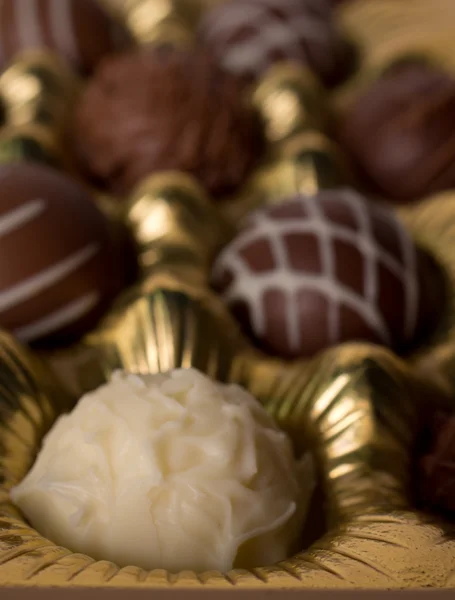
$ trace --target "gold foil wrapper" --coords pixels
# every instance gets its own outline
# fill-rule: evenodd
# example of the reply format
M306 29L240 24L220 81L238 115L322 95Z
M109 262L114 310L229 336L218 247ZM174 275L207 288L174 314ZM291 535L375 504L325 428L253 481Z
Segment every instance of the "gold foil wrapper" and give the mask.
M269 160L253 174L236 197L220 205L220 210L224 218L228 222L235 226L251 211L267 205L279 203L299 193L306 194L313 194L320 190L334 188L345 185L350 179L349 169L338 146L323 134L313 130L309 130L291 138L281 146L279 156Z
M123 2L111 3L119 16L124 22L136 41L141 44L150 44L181 46L185 47L193 43L193 37L192 24L194 20L194 9L190 2L184 2L176 0L126 0Z
M126 208L125 220L136 240L140 268L144 279L165 267L166 272L177 270L178 275L193 284L207 282L206 277L215 251L231 234L229 227L218 219L218 215L202 188L190 175L170 172L151 176L138 186Z
M36 162L41 163L64 170L68 168L67 162L62 156L61 149L55 137L49 129L38 124L30 123L30 124L19 126L6 126L0 130L0 164L19 162Z
M310 129L322 130L326 129L328 118L328 107L325 101L324 92L318 81L309 70L290 63L283 63L272 66L252 92L252 103L261 116L265 126L265 133L267 141L273 146L284 142L297 134Z
M9 68L4 71L0 77L0 98L4 106L6 124L13 126L21 126L33 124L38 124L48 128L57 135L61 132L65 125L75 103L79 89L79 82L63 61L53 54L47 51L28 51L19 55Z
M420 350L410 358L417 371L421 373L428 379L445 388L450 395L455 398L455 191L447 191L434 196L416 204L400 208L398 213L417 241L432 255L443 270L446 276L447 298L446 308L441 317L441 322L432 339ZM455 408L455 399L451 405Z
M136 286L126 292L103 322L75 348L52 355L31 356L7 335L0 335L0 584L75 587L80 586L150 588L165 587L235 589L371 588L450 587L455 581L455 527L413 510L409 497L412 453L415 437L431 408L447 405L450 399L439 388L421 380L411 366L381 347L351 344L330 350L306 362L289 364L264 357L248 343L218 297L208 289L205 272L191 280L186 276L188 263L169 260L168 248L178 247L184 255L207 256L215 250L215 215L197 185L187 177L168 174L146 180L136 191L124 215L135 233L143 276ZM317 464L327 525L325 534L307 548L284 562L247 571L172 574L161 570L146 572L133 566L124 569L106 561L97 561L53 544L27 525L8 498L8 491L24 476L32 463L41 438L58 414L72 406L79 396L104 382L115 369L122 368L138 372L158 372L180 367L194 367L219 380L235 382L244 386L261 402L293 440L297 453L311 449ZM207 271L206 259L198 261L199 269ZM64 364L73 373L72 383Z

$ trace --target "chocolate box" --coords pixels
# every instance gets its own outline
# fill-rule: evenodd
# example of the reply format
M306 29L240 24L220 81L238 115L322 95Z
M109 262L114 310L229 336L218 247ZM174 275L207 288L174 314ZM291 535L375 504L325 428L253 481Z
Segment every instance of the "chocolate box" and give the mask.
M366 344L343 344L306 361L285 361L265 355L252 346L209 285L209 269L216 252L232 237L242 216L251 209L272 202L274 198L331 187L347 179L340 150L305 118L307 104L319 90L307 85L308 74L283 65L267 75L253 97L265 113L270 153L264 166L256 172L239 195L217 208L191 176L173 172L152 175L141 182L121 211L105 198L102 204L112 223L125 223L134 236L140 271L138 281L123 293L101 324L74 347L60 352L30 352L4 332L0 338L0 589L14 597L7 587L28 588L20 593L51 596L50 587L69 595L93 590L120 595L120 590L184 593L237 594L268 591L439 588L455 588L455 525L414 509L408 497L414 439L431 406L451 407L454 395L455 317L455 205L451 191L412 206L399 208L397 213L414 237L444 266L450 297L441 327L423 348L403 359L378 346ZM316 459L319 487L313 506L315 530L306 532L307 548L284 562L247 571L193 573L147 572L135 567L124 568L58 547L29 526L9 499L9 491L25 474L33 462L40 440L58 414L72 407L81 395L106 381L112 371L122 368L142 373L192 366L219 380L239 383L247 388L288 432L299 451L311 449ZM169 12L144 31L142 22L130 25L139 40L190 43L193 14ZM353 36L360 34L378 4L370 0L356 12L356 1L343 17ZM269 99L282 89L299 101L291 119L279 128L280 115ZM405 1L393 0L382 13L384 24L403 15ZM141 2L112 2L114 9L131 16ZM376 63L369 58L361 74L370 73ZM422 1L413 10L423 13Z

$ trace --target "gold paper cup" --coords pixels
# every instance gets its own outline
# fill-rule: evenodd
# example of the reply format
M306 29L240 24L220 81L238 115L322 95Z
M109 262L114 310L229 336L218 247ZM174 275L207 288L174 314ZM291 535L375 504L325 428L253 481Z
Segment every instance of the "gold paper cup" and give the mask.
M177 0L126 0L122 2L115 2L115 0L106 0L105 4L110 4L116 13L124 22L138 44L168 44L184 47L193 44L193 34L191 25L193 20L193 8L190 2L186 4Z
M208 288L202 275L192 282L183 277L188 264L168 264L165 258L144 271L144 279L123 295L101 325L70 352L32 357L6 335L0 336L0 440L0 584L153 588L159 587L244 588L369 588L449 587L453 584L455 553L455 528L412 510L409 495L412 451L417 433L434 405L447 406L449 399L433 386L421 381L413 369L384 348L356 343L332 349L307 362L288 364L265 357L251 347L219 299ZM124 568L58 547L28 526L8 498L8 491L28 472L39 446L39 441L57 415L70 407L80 395L105 382L114 369L123 368L141 373L166 371L177 367L194 367L220 381L236 382L247 388L291 436L297 452L313 451L323 493L327 532L308 548L280 563L246 571L171 574L162 570L147 572L133 566ZM136 236L140 255L181 240L181 250L211 249L211 237L202 238L192 219L183 218L181 198L189 194L202 210L197 186L186 178L166 176L148 179L136 192L126 215ZM145 207L152 212L167 207L169 238L147 225L146 215L136 217Z
M12 126L22 126L32 124L40 124L52 130L57 134L65 127L79 90L79 81L62 60L49 51L32 50L19 54L8 69L4 71L0 77L0 97L4 106L6 123Z
M439 327L433 336L424 347L409 358L414 367L429 379L446 388L451 395L455 398L455 191L447 191L416 204L400 208L398 214L420 244L432 255L443 270L446 276L447 298L447 305L441 319Z
M309 129L325 130L328 120L328 107L325 100L324 91L315 77L309 70L287 62L272 65L252 91L252 103L261 116L264 123L266 140L273 146L284 142L291 137Z
M247 214L263 206L279 203L297 194L313 194L320 190L334 188L345 185L350 179L349 169L337 144L332 141L325 135L315 130L308 130L292 137L282 144L278 155L257 169L243 187L236 197L220 204L220 211L223 218L235 228Z
M28 161L41 163L60 168L62 162L60 156L59 146L51 132L46 128L36 124L30 124L28 125L15 127L9 126L0 129L0 163L4 164L7 163Z

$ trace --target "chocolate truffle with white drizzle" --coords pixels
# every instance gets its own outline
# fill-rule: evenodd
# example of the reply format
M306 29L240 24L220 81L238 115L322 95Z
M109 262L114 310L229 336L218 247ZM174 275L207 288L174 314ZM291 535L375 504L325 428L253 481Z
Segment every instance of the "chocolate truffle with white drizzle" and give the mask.
M346 341L362 340L376 342L401 351L407 351L416 340L430 330L444 301L444 286L439 270L427 254L418 248L398 219L387 208L371 203L352 190L321 191L315 196L297 196L276 206L259 211L250 216L241 232L218 256L213 271L213 284L245 329L257 342L260 347L270 353L288 359L310 356L322 349Z
M265 73L270 66L278 62L291 62L311 69L316 76L325 84L330 86L338 84L349 75L354 63L354 49L338 28L334 17L333 8L328 0L233 0L216 5L202 20L198 33L201 43L209 48L225 69L247 79L256 79Z
M60 344L72 341L93 327L122 286L122 260L111 236L108 222L87 193L81 186L64 175L44 166L25 164L0 166L0 327L10 330L23 342L34 343Z
M124 28L118 23L94 0L0 0L0 68L5 66L21 51L33 49L49 49L66 59L75 70L83 74L91 73L102 58L129 43L129 36Z

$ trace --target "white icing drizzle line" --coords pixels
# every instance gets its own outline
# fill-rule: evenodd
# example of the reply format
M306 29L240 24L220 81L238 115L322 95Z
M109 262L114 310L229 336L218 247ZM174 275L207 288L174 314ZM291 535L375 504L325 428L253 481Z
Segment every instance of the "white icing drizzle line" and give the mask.
M13 331L14 335L22 342L28 343L48 335L61 329L70 324L75 322L87 314L98 304L100 297L98 293L93 292L85 295L48 315L41 319Z
M220 53L225 67L236 72L256 71L266 66L268 62L268 55L274 51L278 50L290 59L300 59L302 54L301 43L302 38L324 44L329 34L325 25L319 16L306 13L302 15L302 8L299 1L279 4L274 0L270 2L264 2L243 6L239 3L231 6L225 12L224 7L208 16L204 28L207 38L215 40L218 46L222 44L224 50ZM229 39L233 31L242 26L249 26L253 22L255 26L255 33L242 42L231 44ZM269 13L270 9L277 6L286 13L286 23Z
M270 244L271 252L278 270L277 276L285 278L290 269L287 252L283 242L283 238L277 230L273 227L273 223L263 214L259 214L257 219L256 224L262 230L263 234L267 234L267 238ZM293 327L293 324L299 322L299 308L297 300L297 295L298 289L289 289L286 301L286 309L287 315L285 327L286 331L286 335L292 349L295 350L299 347L301 335L298 327ZM265 315L262 315L263 327L265 326Z
M355 231L345 226L335 224L327 220L317 204L317 197L301 197L301 202L310 217L305 219L292 218L275 220L262 211L258 211L248 219L250 227L242 232L219 256L214 271L214 277L225 269L232 272L234 280L223 296L228 303L243 299L251 308L252 327L256 335L264 335L266 323L263 301L264 292L268 289L280 289L287 297L286 330L290 347L295 348L296 340L301 341L301 328L298 311L294 305L296 291L311 290L320 292L330 302L329 332L332 343L339 341L340 321L339 306L343 304L356 312L375 332L385 345L391 343L391 333L380 311L378 269L380 263L402 281L404 287L405 303L406 335L412 335L417 319L418 293L416 265L416 251L411 238L396 219L379 207L371 206L367 208L361 196L350 190L342 190L338 200L349 207L356 219L359 229ZM283 244L285 236L293 233L301 235L313 232L319 241L322 254L322 272L317 275L292 271L289 267L287 256ZM343 286L336 280L333 244L335 240L342 240L356 247L363 257L365 286L363 296ZM276 267L271 271L264 273L253 272L238 252L260 239L269 240ZM378 245L373 236L371 214L392 224L401 241L403 265L392 255Z
M306 205L310 216L317 225L319 235L317 236L321 253L322 267L322 271L330 280L334 281L336 276L336 269L335 258L332 249L332 239L322 211L318 202L314 196L308 196ZM331 295L328 299L329 304L328 313L328 336L331 344L335 344L339 338L339 303L335 295Z
M34 47L41 47L44 43L43 32L41 27L39 11L39 3L32 0L14 0L12 3L15 13L15 23L21 48Z
M358 194L352 191L346 191L344 197L345 202L348 205L360 231L360 237L358 243L358 247L362 255L364 271L363 275L364 283L364 296L367 302L373 305L377 305L379 299L378 278L376 273L379 266L377 263L377 254L376 249L371 242L374 238L370 218L364 202ZM400 276L400 270L395 269L395 274Z
M99 244L92 243L52 266L40 272L26 280L0 293L0 312L3 312L13 307L17 304L22 303L30 299L54 285L75 271L94 257L100 250Z
M73 12L75 8L72 0L48 0L48 7L49 23L51 31L51 35L57 49L65 56L74 62L78 62L80 57L80 50L75 30L74 17Z
M40 199L35 199L12 210L0 216L0 238L5 236L29 223L41 215L46 210L47 206L45 201Z

